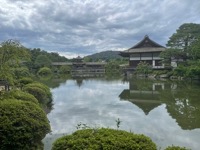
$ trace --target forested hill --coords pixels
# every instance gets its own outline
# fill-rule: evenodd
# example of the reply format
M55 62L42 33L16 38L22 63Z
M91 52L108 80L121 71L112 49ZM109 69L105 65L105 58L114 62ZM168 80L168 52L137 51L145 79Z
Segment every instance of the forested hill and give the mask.
M106 60L114 59L123 58L118 54L121 52L117 51L105 51L97 53L90 55L84 57L88 58L93 60L91 61L103 60L107 61Z

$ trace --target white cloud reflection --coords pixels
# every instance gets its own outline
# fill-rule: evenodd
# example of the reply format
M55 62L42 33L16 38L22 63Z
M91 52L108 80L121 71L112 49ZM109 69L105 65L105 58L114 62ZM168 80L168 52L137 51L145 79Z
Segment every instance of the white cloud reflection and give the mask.
M127 101L120 101L119 94L125 89L129 89L128 83L123 83L119 80L108 82L97 80L84 80L82 86L78 87L75 80L69 80L64 84L59 87L52 90L54 97L54 108L48 116L52 128L52 132L53 136L47 135L46 141L59 135L67 134L71 133L76 130L77 124L81 122L93 127L95 126L116 128L116 124L115 120L119 117L122 122L119 128L129 131L131 130L132 132L144 134L151 137L153 141L157 143L157 145L164 148L165 147L173 144L183 146L197 150L200 146L199 141L200 133L200 129L190 130L183 130L176 122L168 113L166 109L165 103L154 109L147 115L138 107Z

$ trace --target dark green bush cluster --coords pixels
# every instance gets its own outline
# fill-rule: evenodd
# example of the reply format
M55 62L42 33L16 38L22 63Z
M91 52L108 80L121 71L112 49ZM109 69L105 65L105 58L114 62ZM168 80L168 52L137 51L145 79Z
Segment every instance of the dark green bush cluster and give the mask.
M23 79L22 77L19 81L19 83L22 87L23 86L25 85L33 82L33 79L25 77Z
M143 135L135 134L124 131L112 129L104 128L100 128L102 129L89 129L79 130L70 135L65 136L58 139L54 142L52 150L62 150L66 149L75 150L81 150L85 149L90 150L101 150L99 149L111 150L156 150L156 146L149 137L147 137Z
M48 120L45 113L44 112L40 107L40 106L31 102L24 101L11 99L5 99L0 101L0 145L2 150L10 150L8 149L17 150L22 150L20 149L27 150L38 149L38 145L45 136L46 134L50 132L50 128Z
M37 73L39 76L45 76L53 74L52 73L51 69L47 67L43 67L42 69L41 67Z
M164 150L190 150L186 148L185 147L173 146L169 146Z
M33 95L23 91L19 90L13 90L9 92L5 92L3 97L2 100L5 99L14 99L19 100L32 102L36 104L38 104L38 101Z
M27 84L24 88L23 90L31 94L37 99L39 103L44 104L50 103L52 100L52 95L50 91L49 87L48 87L45 85L41 83L35 82L33 83Z

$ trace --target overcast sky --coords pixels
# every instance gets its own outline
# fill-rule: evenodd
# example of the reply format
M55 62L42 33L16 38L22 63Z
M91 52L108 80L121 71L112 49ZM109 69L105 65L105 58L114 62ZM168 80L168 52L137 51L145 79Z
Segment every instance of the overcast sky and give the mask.
M0 43L8 39L18 39L26 48L40 48L49 52L53 51L70 58L78 55L83 56L107 50L124 50L129 48L141 40L147 34L151 39L164 46L167 42L170 36L175 32L178 27L184 23L200 23L200 0L1 0L0 5Z

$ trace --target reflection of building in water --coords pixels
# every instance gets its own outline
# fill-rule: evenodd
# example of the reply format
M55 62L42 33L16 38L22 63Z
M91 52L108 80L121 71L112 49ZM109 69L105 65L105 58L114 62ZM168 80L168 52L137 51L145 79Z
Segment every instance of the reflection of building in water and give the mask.
M102 62L83 62L81 57L76 57L78 58L74 59L75 60L72 64L72 68L71 72L72 76L84 76L82 77L87 76L85 77L90 76L101 76L105 74L105 67L106 63Z
M159 91L165 89L165 84L163 83L158 83L160 82L154 83L150 82L147 80L143 80L143 84L142 82L137 82L140 80L136 80L132 82L131 80L129 83L129 89L127 89L123 90L121 94L119 95L120 99L125 100L127 100L131 102L143 110L146 115L152 110L162 104L162 103L160 100L160 96Z
M176 83L174 82L157 81L149 80L134 79L129 81L129 89L124 89L120 95L119 96L121 100L126 100L131 102L138 107L143 110L146 115L148 115L150 111L162 104L166 104L166 109L170 116L175 119L178 124L181 128L185 130L189 130L193 129L200 128L200 105L199 96L200 86L194 86L192 85L179 82Z

